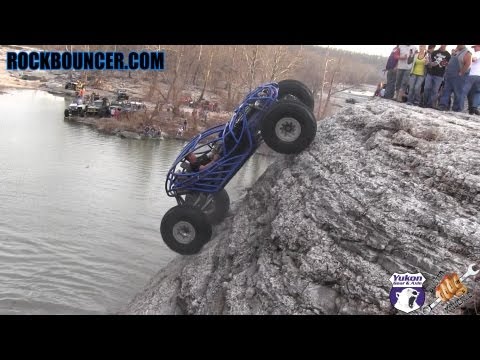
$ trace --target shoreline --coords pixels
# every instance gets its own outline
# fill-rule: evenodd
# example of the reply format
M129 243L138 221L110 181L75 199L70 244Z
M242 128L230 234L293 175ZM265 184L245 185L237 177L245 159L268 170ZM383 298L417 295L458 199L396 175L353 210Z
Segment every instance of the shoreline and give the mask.
M138 111L131 113L131 118L116 119L112 118L82 117L76 116L64 117L64 121L70 121L85 124L91 126L97 131L103 134L118 136L126 138L134 138L139 140L158 139L175 139L183 141L188 141L197 134L211 127L218 125L218 121L209 121L199 126L197 132L190 129L184 132L184 136L179 136L173 135L183 123L185 118L178 115L174 115L170 112L162 110L158 112L156 120L148 119L149 114ZM29 86L29 84L5 85L0 85L0 95L10 95L13 91L26 90L43 91L52 95L62 97L67 100L73 97L74 91L48 86ZM142 134L147 126L152 127L161 132L161 136L151 136Z
M144 140L174 140L186 142L190 141L195 136L204 130L200 129L196 132L190 130L184 133L184 136L178 136L172 135L172 132L162 131L160 136L155 136L143 135L139 128L132 129L131 124L119 122L113 118L104 118L84 117L73 116L69 117L64 117L64 121L85 125L90 127L94 130L103 135L114 136L127 139ZM55 89L50 89L21 86L14 87L10 86L0 85L0 95L5 95L10 93L9 90L34 90L46 92L56 96L66 97L70 96L69 92L70 90L63 91ZM262 144L254 154L273 157L278 155L267 147L265 144ZM206 129L217 125L219 124L215 124L204 127ZM118 126L104 126L107 125L111 125L114 124Z
M184 142L188 142L198 134L205 130L220 124L217 122L209 122L196 131L188 130L181 136L172 135L178 127L175 122L170 120L174 124L167 130L162 130L160 136L152 136L143 134L142 128L134 127L134 123L123 122L113 118L101 118L87 117L71 116L69 117L64 117L64 121L85 125L90 127L94 130L101 134L111 136L116 136L121 138L139 140L175 140ZM21 86L10 86L0 85L0 95L5 95L11 93L8 91L29 90L43 91L56 96L60 96L65 98L70 96L69 90L62 91L57 89ZM261 144L254 154L272 157L279 156L274 152L264 144ZM172 116L170 112L165 112L165 117ZM161 127L166 127L159 124L157 124ZM164 119L162 122L169 121Z
M110 118L100 118L84 117L72 116L70 117L64 117L64 121L73 122L86 125L91 127L101 134L113 136L118 136L124 138L130 138L140 140L154 140L173 139L185 141L190 139L184 137L172 136L165 132L161 132L160 136L153 136L145 135L138 131L133 131L128 128L121 128L121 123L120 126L109 129L102 127L102 123L106 121L118 121Z
M105 118L98 118L73 116L71 117L64 117L64 121L73 122L91 127L99 133L106 135L128 139L143 140L175 140L185 142L185 141L189 142L195 135L188 137L173 136L163 132L160 136L146 136L137 132L124 129L116 128L112 130L107 130L101 127L103 121L116 121L116 120ZM262 143L256 151L254 155L261 155L271 157L277 156L278 154L274 152L263 143Z

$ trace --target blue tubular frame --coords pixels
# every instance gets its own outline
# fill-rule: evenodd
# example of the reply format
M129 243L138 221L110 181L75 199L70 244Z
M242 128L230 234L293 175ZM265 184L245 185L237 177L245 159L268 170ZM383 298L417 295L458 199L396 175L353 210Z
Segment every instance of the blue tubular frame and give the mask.
M259 125L266 111L278 100L278 83L269 83L260 86L248 94L240 105L235 109L232 117L227 124L213 127L193 138L183 149L168 172L165 187L168 196L176 197L180 204L179 196L192 192L216 193L224 188L227 184L256 150L262 141L259 131ZM207 153L219 142L222 148L222 156L216 161L198 172L189 171L181 166L189 153L194 152L197 156Z

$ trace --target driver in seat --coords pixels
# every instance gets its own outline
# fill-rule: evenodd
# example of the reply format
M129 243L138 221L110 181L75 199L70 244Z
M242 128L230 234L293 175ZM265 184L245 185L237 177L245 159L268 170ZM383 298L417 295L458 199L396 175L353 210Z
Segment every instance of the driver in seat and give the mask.
M220 154L220 144L215 145L210 153L205 153L197 157L194 152L189 153L185 158L189 163L189 171L197 172L212 164L213 162L217 161L220 157L219 152Z

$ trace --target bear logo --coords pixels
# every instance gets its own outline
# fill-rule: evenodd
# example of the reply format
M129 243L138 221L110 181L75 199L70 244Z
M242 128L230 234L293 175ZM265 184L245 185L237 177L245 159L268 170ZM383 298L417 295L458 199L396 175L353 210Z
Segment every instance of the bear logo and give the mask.
M423 283L425 279L422 274L418 273L414 274L407 273L403 274L394 273L390 279L393 285L390 291L390 303L398 310L407 313L409 313L418 309L425 303L425 291L423 287Z
M396 292L397 301L394 306L395 308L399 310L407 313L416 310L420 307L417 303L416 300L420 292L412 288L405 288L399 292Z

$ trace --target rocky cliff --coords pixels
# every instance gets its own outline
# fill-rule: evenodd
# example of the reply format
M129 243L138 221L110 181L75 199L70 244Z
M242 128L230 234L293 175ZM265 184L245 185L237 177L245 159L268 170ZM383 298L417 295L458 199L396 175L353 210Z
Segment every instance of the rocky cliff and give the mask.
M157 274L123 311L129 314L394 314L399 312L389 302L390 278L393 273L420 272L429 280L440 271L463 273L469 264L480 262L480 118L465 114L443 113L378 99L366 103L353 105L320 123L316 139L310 149L297 156L281 156L234 207L231 214L215 231L215 236L198 255L187 257L179 256ZM464 282L470 293L478 292L473 276ZM477 293L466 303L470 313L475 306L474 299L480 299ZM448 313L444 305L435 307L434 313ZM465 313L464 304L449 313ZM426 304L436 299L428 293Z

